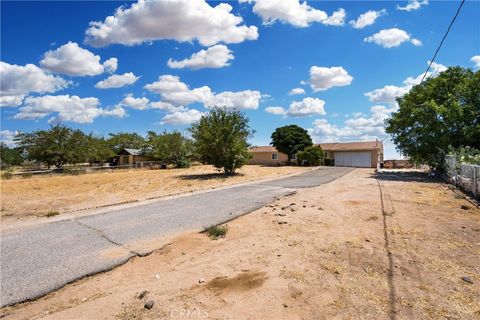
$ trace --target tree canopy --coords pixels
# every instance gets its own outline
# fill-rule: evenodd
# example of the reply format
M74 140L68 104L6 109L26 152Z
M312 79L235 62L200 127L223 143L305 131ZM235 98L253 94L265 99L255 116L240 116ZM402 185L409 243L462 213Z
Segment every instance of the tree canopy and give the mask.
M399 151L416 163L425 163L437 169L442 167L445 155L449 146L456 148L463 146L469 146L475 148L480 148L480 71L475 72L459 67L452 67L441 73L437 77L428 79L422 83L413 87L410 92L397 99L399 106L398 111L393 113L391 118L386 121L386 132L390 134Z
M23 158L21 149L17 147L12 148L3 143L0 143L0 165L2 168L11 166L20 165L23 163Z
M190 160L194 152L193 142L189 139L185 137L178 131L168 132L165 131L160 134L149 130L143 151L145 155L149 156L156 160L160 161L166 164L172 163L179 167L185 167L190 165Z
M109 137L107 140L109 146L115 154L118 154L121 150L125 148L142 149L145 144L145 140L142 136L137 133L119 132L121 133L109 133Z
M296 125L288 125L276 129L271 136L272 141L271 144L280 152L287 154L288 158L289 164L293 155L300 151L305 149L305 148L313 145L312 141L310 136L306 130Z
M200 120L191 126L190 131L195 142L195 147L197 152L204 161L217 167L223 169L225 174L229 174L234 173L236 169L245 165L250 157L248 150L248 139L253 135L254 131L250 128L248 119L241 112L234 110L228 110L221 108L214 108L206 115L202 116Z

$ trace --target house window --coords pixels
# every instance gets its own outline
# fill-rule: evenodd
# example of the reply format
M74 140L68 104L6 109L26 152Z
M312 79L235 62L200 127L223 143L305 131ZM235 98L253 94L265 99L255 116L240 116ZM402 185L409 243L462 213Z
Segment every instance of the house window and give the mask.
M278 158L278 154L276 153L272 153L272 157L271 155L272 160L277 160Z
M296 154L293 154L291 158L293 160L297 160L297 158Z

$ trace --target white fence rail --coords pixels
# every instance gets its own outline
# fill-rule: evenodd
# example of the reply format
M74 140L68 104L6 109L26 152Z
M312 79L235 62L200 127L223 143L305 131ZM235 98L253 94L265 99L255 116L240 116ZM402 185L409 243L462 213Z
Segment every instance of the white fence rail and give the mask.
M480 165L475 165L463 163L458 163L454 156L446 156L446 162L447 178L451 183L478 198L480 198Z

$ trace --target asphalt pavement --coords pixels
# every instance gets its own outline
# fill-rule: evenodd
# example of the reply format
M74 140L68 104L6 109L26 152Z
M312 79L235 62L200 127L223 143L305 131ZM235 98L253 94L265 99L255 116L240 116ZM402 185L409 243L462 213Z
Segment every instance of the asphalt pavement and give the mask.
M142 256L160 248L162 244L155 240L164 236L187 230L203 230L207 227L225 222L264 206L277 198L293 193L298 188L314 187L331 181L351 171L353 168L324 167L301 174L252 184L242 185L165 200L160 200L136 206L78 218L58 221L1 235L0 241L1 259L0 265L1 289L1 307L36 299L71 282L86 276L109 270L124 263L134 256Z

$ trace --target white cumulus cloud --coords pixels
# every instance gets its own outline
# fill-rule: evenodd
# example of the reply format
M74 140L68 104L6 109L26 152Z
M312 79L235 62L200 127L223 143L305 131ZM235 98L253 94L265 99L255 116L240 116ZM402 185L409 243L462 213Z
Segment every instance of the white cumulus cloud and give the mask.
M358 20L351 20L349 23L356 29L362 29L366 27L375 23L376 19L380 17L381 16L386 14L386 10L384 9L382 10L377 11L373 10L370 10L360 15L357 19Z
M415 77L407 77L403 82L403 86L387 85L382 88L376 89L372 91L365 93L365 96L367 96L371 102L378 103L387 103L392 105L396 105L396 98L402 96L410 91L413 86L419 84L424 75L424 72ZM427 73L426 78L434 77L448 68L444 65L433 62L430 71ZM430 62L429 60L427 66Z
M50 119L50 122L58 122L69 121L79 123L92 123L95 118L102 115L108 115L107 110L99 108L100 102L97 98L93 97L81 98L79 96L61 95L54 96L50 95L34 97L27 97L24 102L23 106L19 109L20 111L13 117L17 119L34 120L41 119L49 115L54 114L54 117ZM118 116L118 112L109 115L113 116Z
M346 13L342 8L336 11L330 16L324 11L316 9L308 5L306 1L300 3L300 0L254 0L252 1L240 1L243 2L254 2L253 11L255 13L261 17L264 24L269 25L279 21L283 23L287 23L297 27L307 27L314 22L322 23L328 25L343 25Z
M397 28L393 28L389 29L384 29L368 37L364 38L364 42L372 42L385 48L389 48L396 47L400 45L405 42L410 41L413 45L417 46L421 46L422 42L420 40L410 37L412 36L405 31Z
M477 56L473 56L470 60L471 61L474 63L476 68L480 68L480 55L475 55Z
M67 87L71 83L59 77L52 75L32 64L28 64L24 66L14 65L1 61L0 62L0 106L19 106L22 102L25 96L32 92L37 93L52 93L58 91Z
M204 46L210 46L220 42L229 43L238 43L248 40L254 40L258 38L258 32L257 27L244 25L242 18L231 13L233 7L227 3L220 3L213 7L204 0L170 0L166 1L140 0L129 7L118 7L113 16L109 16L102 22L91 22L86 34L85 42L95 47L102 47L112 44L135 45L151 41L168 39L183 42L197 40Z
M265 111L269 113L277 115L281 115L293 117L303 117L315 115L326 115L324 108L325 102L326 101L316 98L307 97L300 101L294 101L290 104L288 109L286 111L283 107L275 106L266 107Z
M257 109L261 98L261 92L254 90L245 90L236 92L226 91L215 95L205 103L205 107L220 107L240 109Z
M206 108L215 106L240 109L257 109L261 98L261 92L254 90L248 90L233 92L227 91L216 94L207 86L190 89L188 85L181 81L178 76L168 75L161 75L158 80L145 86L144 88L161 96L163 102L176 106L186 106L195 103L202 103Z
M149 108L149 99L145 97L139 98L134 98L132 94L128 94L118 105L122 107L126 107L138 110L145 110Z
M187 68L197 70L195 69L210 68L219 68L231 65L230 64L230 60L234 59L231 49L230 51L227 46L223 45L215 45L205 50L201 50L198 52L193 54L190 58L179 61L177 61L170 59L168 60L167 64L170 68L174 68L178 69Z
M290 90L288 94L291 95L298 95L305 94L305 90L302 88L294 88Z
M205 114L195 109L187 109L189 110L181 111L177 111L170 113L166 115L161 119L160 124L181 125L191 124L192 123L197 121Z
M412 11L420 9L422 6L427 5L429 4L428 0L419 1L417 0L409 0L406 6L403 6L403 7L399 5L396 6L397 10L406 11Z
M118 88L133 84L140 78L136 76L131 72L121 75L117 75L117 74L109 76L109 77L103 80L98 82L95 86L96 88L103 89Z
M18 131L5 130L1 130L0 133L0 141L9 147L14 147L15 145L14 138L17 133L18 135Z
M89 51L80 47L76 42L68 42L68 43L54 50L47 51L40 62L40 65L45 69L55 73L65 74L71 76L93 76L103 73L107 68L107 71L112 72L116 70L118 61L115 57L108 60L103 64L100 63L100 56L96 55Z
M350 84L353 79L344 68L340 66L334 67L324 67L312 66L310 69L310 84L311 88L315 91L323 91L336 86L345 86Z

